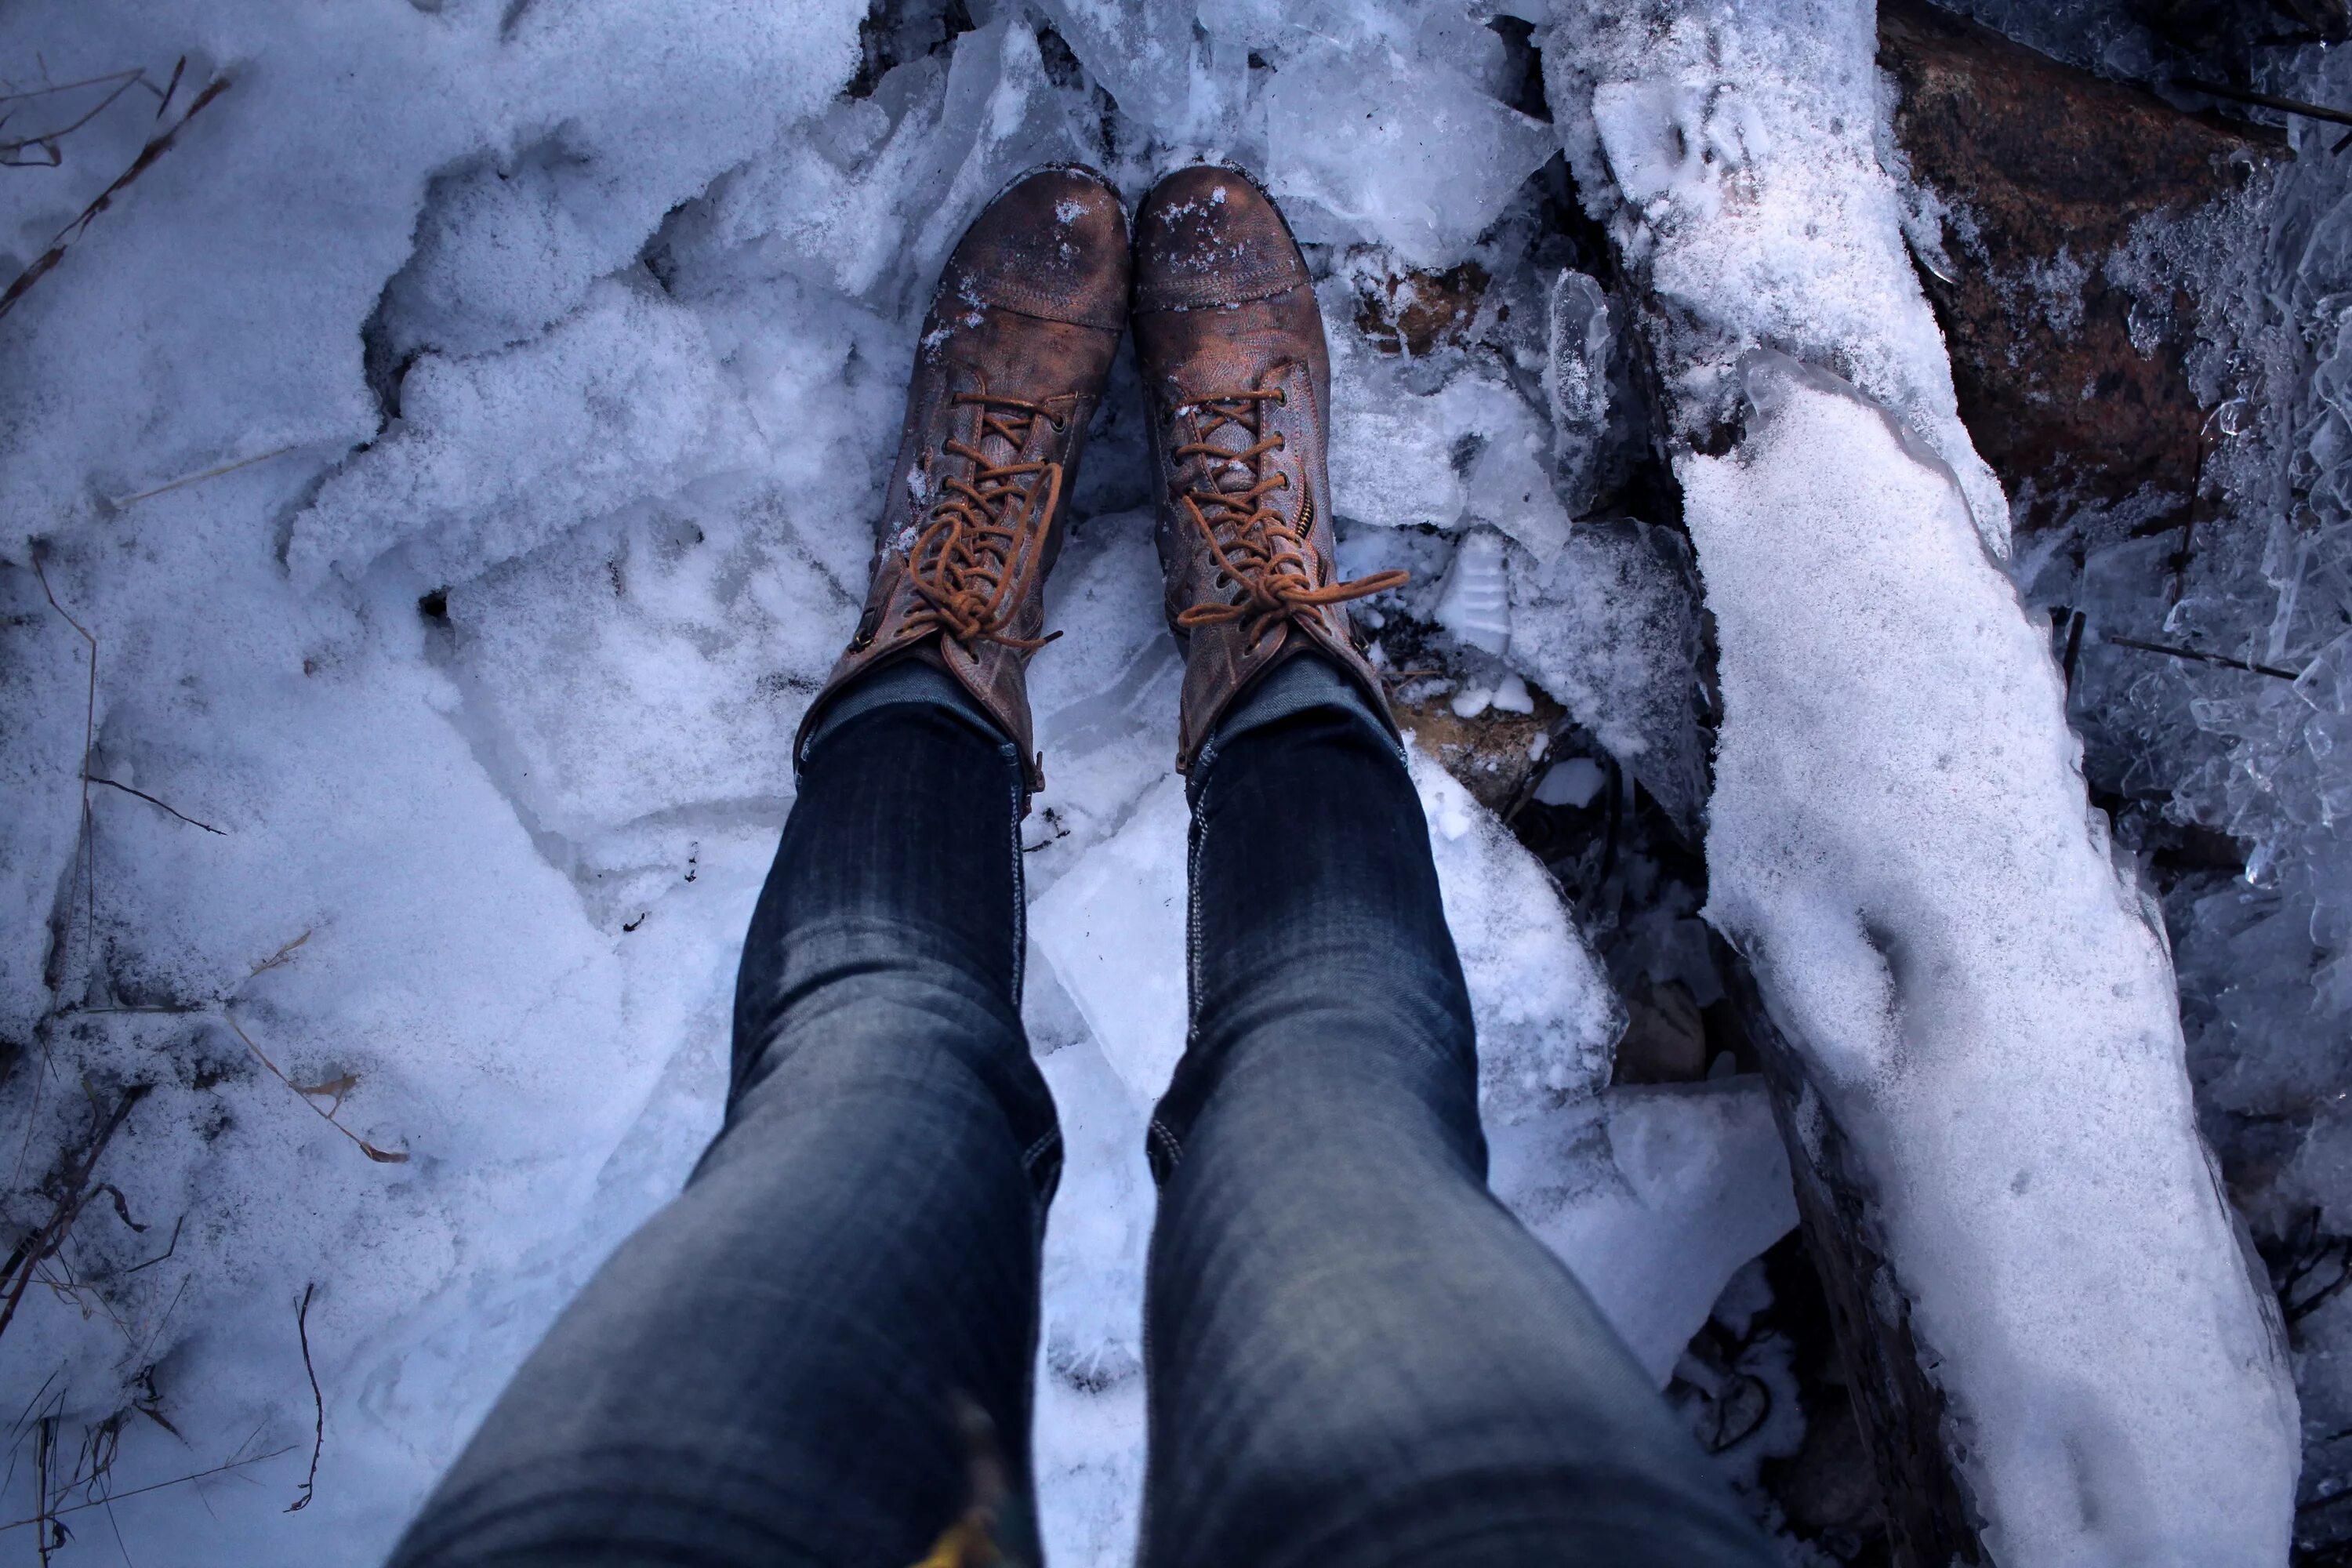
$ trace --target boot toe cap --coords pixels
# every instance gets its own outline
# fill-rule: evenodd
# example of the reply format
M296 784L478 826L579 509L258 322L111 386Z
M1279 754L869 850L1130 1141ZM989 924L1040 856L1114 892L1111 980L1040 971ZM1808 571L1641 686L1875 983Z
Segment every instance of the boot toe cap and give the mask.
M1148 195L1137 216L1138 276L1136 306L1139 310L1204 309L1251 302L1312 283L1305 260L1273 200L1251 177L1230 166L1197 165L1167 175Z
M972 224L950 258L940 286L939 307L952 309L951 303L1003 309L1043 319L1116 331L1123 326L1129 279L1129 247L1123 206L1116 191L1095 171L1074 165L1047 165L1025 174L998 195Z

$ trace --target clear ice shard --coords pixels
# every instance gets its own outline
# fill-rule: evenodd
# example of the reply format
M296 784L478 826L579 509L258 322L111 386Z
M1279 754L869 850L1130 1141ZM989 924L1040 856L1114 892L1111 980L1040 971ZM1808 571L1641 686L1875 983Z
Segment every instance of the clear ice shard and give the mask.
M1511 635L1509 580L1504 537L1493 529L1477 528L1465 534L1460 542L1442 591L1436 611L1437 621L1464 643L1499 657L1508 651Z

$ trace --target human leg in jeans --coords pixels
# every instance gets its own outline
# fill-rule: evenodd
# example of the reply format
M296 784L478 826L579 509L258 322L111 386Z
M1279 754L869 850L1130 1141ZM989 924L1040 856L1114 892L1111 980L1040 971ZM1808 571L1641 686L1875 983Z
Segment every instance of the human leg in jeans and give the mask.
M1143 1568L1547 1568L1552 1564L1763 1565L1773 1556L1573 1277L1487 1193L1470 1005L1442 910L1422 807L1403 764L1379 680L1350 639L1343 602L1385 581L1337 582L1323 458L1328 368L1308 275L1269 199L1233 171L1193 168L1164 180L1138 214L1135 331L1167 489L1160 536L1172 620L1188 641L1181 752L1192 795L1192 1038L1150 1131L1161 1202L1149 1267L1150 1458Z
M1022 899L1017 823L1034 773L1022 665L1040 639L1043 581L1059 543L1061 497L1123 322L1128 272L1125 220L1114 192L1085 172L1047 169L1015 184L978 220L951 260L922 342L868 605L803 737L800 790L744 948L727 1120L682 1194L619 1248L530 1357L394 1553L397 1568L656 1563L700 1568L908 1568L921 1561L1034 1563L1028 1452L1040 1235L1060 1156L1053 1107L1019 1023Z

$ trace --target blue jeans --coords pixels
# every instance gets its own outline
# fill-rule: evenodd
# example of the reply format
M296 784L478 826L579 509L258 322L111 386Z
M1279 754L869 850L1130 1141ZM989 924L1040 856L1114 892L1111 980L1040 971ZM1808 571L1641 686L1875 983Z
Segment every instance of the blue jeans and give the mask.
M908 1568L919 1563L1037 1563L1028 1449L1042 1231L1061 1162L1054 1107L1022 1031L1021 770L1013 748L941 675L904 665L845 695L817 734L742 956L726 1121L680 1196L623 1245L530 1356L394 1552L395 1568L593 1563ZM1286 665L1234 710L1192 773L1192 1040L1150 1131L1160 1202L1147 1283L1150 1447L1143 1568L1544 1568L1549 1564L1768 1565L1774 1556L1570 1273L1487 1194L1470 1010L1441 905L1421 806L1394 744L1334 670L1308 658Z

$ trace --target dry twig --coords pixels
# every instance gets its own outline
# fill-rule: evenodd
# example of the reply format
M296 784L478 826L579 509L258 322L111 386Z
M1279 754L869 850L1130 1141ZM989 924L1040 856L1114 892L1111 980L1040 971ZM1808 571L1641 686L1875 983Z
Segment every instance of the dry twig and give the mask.
M231 85L229 78L218 78L205 86L176 121L150 139L128 168L56 236L47 248L0 293L0 318L5 316L26 292L61 260L67 249L119 195L174 145L177 136L189 121ZM173 72L172 87L174 90L185 62L184 58ZM158 110L159 119L169 102L171 94L168 89Z
M225 475L296 450L290 444L184 476L137 492L112 499L109 504L118 510L184 487Z
M51 85L0 96L0 126L3 130L26 104L82 89L105 87L110 89L79 117L56 129L24 136L0 135L0 167L58 167L63 160L59 141L92 121L134 86L146 85L144 71L135 68L74 82Z
M99 1189L90 1177L107 1147L134 1105L152 1089L152 1084L134 1084L124 1090L110 1114L96 1131L81 1157L68 1167L58 1189L58 1205L47 1225L18 1246L0 1268L0 1286L5 1287L5 1299L0 1301L0 1334L9 1326L41 1263L58 1252L84 1206Z
M2292 681L2299 679L2302 672L2199 649L2151 642L2107 633L2103 640L2111 645L2163 655L2186 661L2202 663L2259 674Z
M147 793L110 778L89 775L85 777L84 784L99 784L108 786L153 805L182 822L218 836L226 836L226 830L187 816L163 801Z
M89 647L89 664L86 700L85 742L78 771L81 780L80 826L78 858L82 861L82 879L87 894L85 904L85 953L94 940L94 848L91 833L92 818L89 799L89 759L94 744L95 694L99 646L96 637L62 607L47 582L42 557L37 552L32 558L36 574L52 608L84 639ZM70 933L70 910L68 906L67 934Z
M58 1516L100 1506L111 1501L132 1497L265 1462L292 1450L291 1445L268 1452L232 1459L206 1468L121 1492L110 1493L108 1497L47 1510L44 1514L0 1524L0 1532L47 1521L52 1524Z
M385 1151L375 1146L341 1123L332 1110L319 1106L303 1087L296 1084L262 1051L234 1017L225 1003L221 1010L222 1018L245 1044L253 1056L274 1076L299 1097L304 1104L354 1143L369 1159L379 1163L396 1163L408 1162L409 1154L404 1151ZM335 1105L339 1108L341 1097L338 1093Z
M269 956L255 963L248 973L255 976L291 962L294 955L311 937L314 930L307 929L283 944Z
M289 1512L299 1511L311 1502L314 1493L316 1474L323 1447L323 1400L314 1368L307 1334L307 1314L316 1291L315 1281L307 1285L298 1310L298 1330L305 1369L314 1398L314 1445L308 1472L297 1500L282 1511Z

